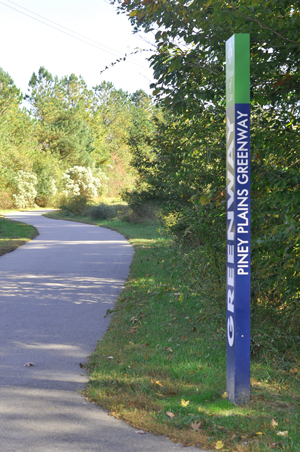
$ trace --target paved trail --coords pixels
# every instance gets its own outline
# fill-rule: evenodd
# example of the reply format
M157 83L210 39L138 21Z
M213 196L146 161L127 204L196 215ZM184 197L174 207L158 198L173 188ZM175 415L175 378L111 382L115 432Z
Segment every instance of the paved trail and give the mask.
M108 415L106 411L86 401L79 393L87 381L87 377L79 366L95 348L97 341L105 332L109 320L103 318L107 309L112 307L126 280L134 251L122 235L107 229L79 223L48 219L41 216L41 212L27 212L6 215L10 218L34 225L41 234L32 241L13 252L0 257L0 452L173 452L183 447L160 437L136 434L134 429ZM23 367L28 362L35 363L34 367ZM200 451L193 447L184 450Z

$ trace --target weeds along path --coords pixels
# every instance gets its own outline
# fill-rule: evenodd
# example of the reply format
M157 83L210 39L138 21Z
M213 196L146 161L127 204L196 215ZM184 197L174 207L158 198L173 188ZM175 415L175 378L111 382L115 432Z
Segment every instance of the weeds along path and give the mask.
M41 216L43 211L9 214L9 218L33 225L39 230L39 236L29 243L0 258L1 299L0 336L1 349L0 372L0 427L1 451L6 452L10 450L26 452L83 452L97 451L106 452L152 452L156 451L167 452L176 450L181 447L161 437L137 434L134 429L110 416L105 411L86 401L79 392L88 380L82 366L86 361L86 356L93 352L98 340L105 332L109 320L103 318L107 310L112 307L126 280L133 254L133 249L120 233L86 224L49 219Z

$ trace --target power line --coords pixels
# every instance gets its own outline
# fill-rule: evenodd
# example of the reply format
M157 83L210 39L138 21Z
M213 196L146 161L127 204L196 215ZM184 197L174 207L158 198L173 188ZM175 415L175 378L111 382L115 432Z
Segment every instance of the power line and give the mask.
M156 44L152 44L146 41L146 39L137 34L134 35L138 38L138 39L151 45L153 46ZM101 0L105 3L111 6L116 10L114 11L118 11L118 8L113 4L106 0ZM9 1L11 0L6 0ZM153 32L152 33L153 35Z
M120 52L114 50L89 38L63 26L51 20L47 19L47 18L36 13L26 8L21 6L10 0L5 0L7 1L41 18L68 31L85 39L86 40L88 40L117 54L122 55Z
M125 56L119 52L113 50L103 45L67 28L58 24L57 23L37 14L30 10L19 5L15 3L10 0L6 0L11 3L47 21L56 25L61 28L55 27L28 14L15 8L0 1L0 5L1 4L18 12L47 26L67 35L84 43L116 57ZM132 60L127 59L128 62L145 68L146 67ZM60 29L62 28L74 34L73 35L69 33ZM104 47L111 50L106 50L102 47ZM92 41L87 43L85 40ZM74 36L74 35L78 35L80 37ZM80 38L86 39L84 40Z

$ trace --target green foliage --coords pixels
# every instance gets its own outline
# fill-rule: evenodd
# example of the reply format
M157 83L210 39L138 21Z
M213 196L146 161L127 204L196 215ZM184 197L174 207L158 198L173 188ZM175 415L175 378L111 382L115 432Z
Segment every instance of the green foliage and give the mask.
M105 82L89 90L82 78L73 75L59 79L41 66L37 74L33 73L29 83L29 91L25 98L30 106L29 112L21 108L22 94L16 87L9 75L0 68L0 181L1 203L4 207L11 206L13 201L12 195L15 191L15 175L19 170L35 174L38 179L36 188L37 192L35 202L41 206L56 203L56 190L59 194L65 187L65 175L61 181L63 173L74 167L82 167L86 173L92 168L91 178L100 179L101 186L94 183L94 188L75 190L75 184L72 191L72 196L82 195L89 197L107 193L117 196L124 189L132 188L136 177L136 172L130 164L134 153L142 150L149 153L149 147L146 141L153 130L151 110L155 109L150 98L142 91L131 94L115 89L111 83Z
M57 155L63 160L69 163L86 165L92 162L90 155L93 150L94 135L90 126L87 121L88 113L88 109L91 105L91 94L82 78L78 78L73 74L69 77L63 77L60 81L57 77L53 77L45 68L41 67L37 75L34 72L29 83L30 93L26 95L26 99L30 103L34 117L38 120L37 133L41 150L50 152Z
M194 0L190 2L168 0L159 2L132 0L121 4L120 9L128 14L136 30L152 31L155 27L156 49L150 59L154 72L153 93L165 109L165 120L158 123L152 142L153 151L150 158L135 163L145 184L137 190L126 194L129 204L139 205L150 199L159 200L163 209L165 227L188 247L202 247L205 257L213 265L212 270L224 287L219 294L220 304L225 295L224 265L225 261L225 105L225 42L233 33L250 33L251 59L251 141L252 181L251 185L252 207L252 305L253 323L264 322L266 318L271 318L274 326L286 337L299 335L300 315L299 291L300 283L300 222L299 200L300 195L299 158L300 104L299 100L300 76L300 18L298 5L287 1L280 2L240 0L236 2Z
M75 196L62 196L61 201L59 206L61 210L62 208L63 213L66 213L72 216L77 215L82 215L84 212L88 207L88 198L85 196L81 195L77 195Z
M4 192L11 194L13 186L14 177L19 170L28 171L32 171L32 162L35 156L37 143L33 135L33 123L25 111L20 108L22 97L20 90L17 89L9 75L0 68L0 189Z
M62 170L60 167L60 163L58 157L54 155L49 151L44 151L37 154L33 163L33 170L38 179L38 182L36 187L37 193L35 201L40 207L43 207L55 204L56 195L60 186L60 182L62 174Z
M117 206L113 205L109 205L102 203L101 204L93 206L89 209L88 214L92 219L99 220L109 220L116 217L117 215Z

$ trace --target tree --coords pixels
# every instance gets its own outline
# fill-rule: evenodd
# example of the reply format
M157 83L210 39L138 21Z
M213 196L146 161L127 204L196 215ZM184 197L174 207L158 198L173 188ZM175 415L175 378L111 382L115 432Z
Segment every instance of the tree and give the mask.
M149 148L147 141L153 130L152 117L153 106L149 96L141 90L131 94L114 88L112 84L104 81L102 84L93 88L95 95L95 100L93 104L93 116L98 118L101 121L102 141L98 150L99 154L98 159L106 157L106 162L110 165L107 170L110 180L109 191L117 196L124 189L132 188L137 176L133 162L135 158L135 154L143 149Z
M73 163L88 165L92 163L91 153L93 152L94 135L93 131L88 122L88 110L91 104L91 91L88 90L85 83L81 77L77 78L73 73L70 77L64 77L60 80L56 77L54 78L45 68L41 67L37 75L34 72L29 83L31 91L26 97L31 105L32 112L38 123L37 132L39 144L42 151L49 151L53 154L57 154L61 160L65 161L66 165Z
M176 217L171 229L180 236L205 246L206 242L225 261L225 228L224 224L225 204L224 192L225 158L225 42L233 33L250 33L251 58L252 186L252 264L253 270L252 297L253 311L263 309L274 317L274 321L299 331L300 310L299 297L300 275L300 211L299 145L300 39L300 17L298 5L293 2L264 0L212 1L195 0L191 2L168 0L126 0L118 5L127 14L136 30L155 33L156 50L150 58L154 73L153 93L170 114L169 123L161 125L156 137L156 158L152 172L145 172L149 185L148 194L163 197L166 212Z
M250 33L252 60L251 68L252 80L252 98L261 104L275 106L279 103L286 106L289 113L291 113L293 103L298 101L299 77L300 37L299 30L300 20L298 7L289 1L274 2L269 0L212 1L195 0L191 2L169 0L163 1L152 1L126 0L122 3L118 1L121 10L127 13L136 31L142 29L146 32L155 31L157 50L150 58L156 80L155 87L156 94L161 93L165 98L165 102L177 107L183 111L184 107L197 109L198 102L202 108L205 102L224 96L224 43L234 33Z
M14 186L14 178L16 173L20 170L31 171L36 152L37 143L34 134L34 123L30 118L24 109L21 108L22 96L21 91L15 86L11 77L4 70L0 68L0 163L0 183L1 199L4 203L4 207L8 207L12 201L12 193Z

